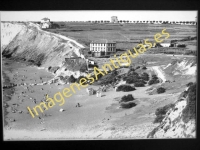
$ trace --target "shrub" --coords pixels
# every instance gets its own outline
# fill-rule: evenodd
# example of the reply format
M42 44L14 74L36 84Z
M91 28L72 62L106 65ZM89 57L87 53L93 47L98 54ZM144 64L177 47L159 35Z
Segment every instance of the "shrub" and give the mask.
M76 77L75 79L73 75L72 75L68 78L68 82L73 83L77 82L76 81Z
M180 98L184 97L185 99L188 94L188 91L183 91L185 92L182 92L179 96L178 100L180 100Z
M150 85L154 84L154 80L151 80L147 83Z
M147 83L150 85L154 84L159 83L159 80L155 79L157 80L154 79L152 79Z
M148 81L149 79L149 77L147 76L143 76L142 74L141 79L145 80L143 81Z
M117 70L113 70L111 73L111 75L115 76L119 75L118 74Z
M128 77L126 76L125 76L121 79L124 81L126 81Z
M154 84L159 83L159 80L157 79L158 80L154 80Z
M186 124L190 119L195 119L196 115L196 83L195 83L189 87L188 91L187 104L185 108L183 109L182 114L183 120Z
M121 85L117 87L116 91L124 91L125 92L132 91L136 90L134 89L136 88L129 85L123 84L125 85Z
M172 108L173 109L175 105L176 104L170 104L166 105L164 107L160 107L156 109L155 113L156 117L153 123L158 123L162 122L163 119L170 108Z
M49 72L52 67L50 66L49 66L48 69Z
M132 67L131 66L129 71L134 71L136 70Z
M161 123L165 116L164 115L160 115L158 116L157 116L153 122L154 123Z
M186 84L187 87L191 86L192 84L193 86L193 82L188 82L190 83Z
M149 76L149 74L145 72L144 71L142 75L145 76Z
M76 81L78 84L81 78L86 78L83 76L79 76Z
M150 80L149 79L149 75L145 72L139 77L142 79L146 81Z
M133 77L129 77L127 78L126 79L126 83L130 84L141 81L136 77L135 78Z
M87 69L87 65L83 64L81 64L80 71L80 72L84 72L87 71L88 67Z
M157 79L159 78L155 75L152 75L152 79L156 80Z
M101 77L101 79L99 79L99 82L102 84L109 84L113 82L116 82L117 80L115 76L115 74L114 76L111 72L110 74L108 74L105 76Z
M160 86L157 90L157 92L158 94L163 93L165 92L165 88L161 87Z
M123 108L131 108L137 105L133 102L123 102L119 104L121 105L120 106Z
M146 66L143 66L142 69L147 69Z
M139 83L140 82L144 84L148 83L142 79L139 79Z
M137 66L135 70L140 68L140 66Z
M120 102L126 102L134 100L134 96L133 98L132 94L128 94L127 96L125 95L122 97Z

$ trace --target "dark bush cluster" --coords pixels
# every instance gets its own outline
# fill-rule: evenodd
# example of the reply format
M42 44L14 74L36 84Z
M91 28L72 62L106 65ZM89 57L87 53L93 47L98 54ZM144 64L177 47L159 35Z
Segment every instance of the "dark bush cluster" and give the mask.
M153 80L153 79L149 81L148 84L150 85L154 84L159 83L159 80Z
M127 84L132 84L133 83L140 82L140 81L137 77L131 76L129 78L128 76L125 80Z
M183 96L185 99L188 94L188 91L186 91L182 92L179 96L178 100L180 100Z
M142 68L143 70L147 69L146 66L143 66Z
M134 71L136 70L132 67L131 66L129 71Z
M69 76L64 76L66 77L60 76L60 80L61 80L66 83L68 82L68 80Z
M134 96L133 98L132 94L127 94L129 95L125 95L122 97L120 102L126 102L134 100Z
M191 87L189 86L193 85L193 82L189 82L190 83L186 84L187 87Z
M161 87L160 86L157 90L157 92L158 94L163 93L165 92L165 88Z
M126 81L128 78L128 76L125 76L121 79L124 81Z
M148 81L149 79L149 75L145 72L142 74L141 74L140 78L144 80L144 81Z
M136 69L139 69L140 67L141 66L137 66Z
M116 70L115 70L110 73L106 75L101 77L99 80L100 84L106 84L104 85L110 84L117 81L117 76L118 74ZM100 73L99 75L101 75Z
M162 121L166 114L169 109L174 107L176 105L174 104L169 104L167 105L163 106L165 107L161 107L157 108L155 113L156 117L153 123L158 123L162 122Z
M121 105L120 106L123 108L131 108L137 105L133 102L123 102L119 104Z
M155 80L159 78L155 75L152 75L152 79Z
M77 79L73 77L75 76L71 75L68 79L68 82L73 83L75 83Z
M79 76L76 80L77 83L79 83L81 78L86 78L83 76Z
M182 114L183 120L186 124L190 119L195 119L196 115L196 83L194 83L191 85L190 86L188 90L187 104L185 108L184 107Z
M156 75L152 75L152 79L147 83L150 85L154 84L159 83L158 77Z
M125 85L121 85L117 87L116 91L122 91L127 92L136 90L135 89L135 87L129 85L123 84Z
M123 80L126 81L127 84L133 84L134 82L135 87L144 87L146 83L146 81L150 80L149 79L149 75L146 73L144 73L140 75L137 73L133 71L130 71L128 75L128 76L123 77Z
M80 71L80 72L84 72L87 71L88 67L87 69L87 65L83 64L81 64Z

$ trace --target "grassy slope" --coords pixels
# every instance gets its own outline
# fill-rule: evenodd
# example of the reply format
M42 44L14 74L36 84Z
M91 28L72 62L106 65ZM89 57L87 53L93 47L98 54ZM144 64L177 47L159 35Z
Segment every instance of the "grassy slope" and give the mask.
M181 39L190 36L196 36L196 26L171 25L164 24L158 25L160 24L128 24L118 25L100 24L86 23L88 24L69 23L65 23L66 27L65 28L55 29L48 29L48 31L62 34L63 35L76 38L77 39L87 45L93 40L103 39L103 38L111 40L117 41L117 48L120 49L131 48L133 47L141 40L148 38L153 41L153 36L157 33L161 32L164 28L166 28L166 32L169 32L170 36L168 40L179 39ZM167 39L166 41L163 42L167 42Z

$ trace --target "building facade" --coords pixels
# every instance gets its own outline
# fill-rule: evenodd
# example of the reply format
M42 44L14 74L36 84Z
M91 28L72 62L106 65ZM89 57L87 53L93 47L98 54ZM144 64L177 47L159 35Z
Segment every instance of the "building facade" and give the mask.
M41 23L41 28L50 28L51 27L51 23L49 18L43 18L42 20L41 18L41 22L40 25Z
M118 19L117 16L112 16L111 19L111 23L118 23Z
M116 53L116 42L113 42L105 40L100 40L102 41L95 41L90 43L90 51L91 51L93 56L96 57L104 56Z

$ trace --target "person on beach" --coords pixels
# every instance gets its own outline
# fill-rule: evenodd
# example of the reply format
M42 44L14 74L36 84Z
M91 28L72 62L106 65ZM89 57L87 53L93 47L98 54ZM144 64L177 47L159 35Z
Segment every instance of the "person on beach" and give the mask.
M96 92L96 96L99 97L101 97L102 88L100 86L99 88Z
M77 107L81 107L81 106L78 102L76 106Z

